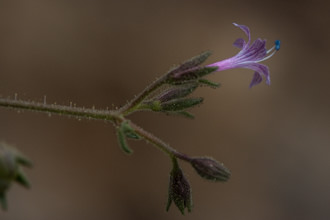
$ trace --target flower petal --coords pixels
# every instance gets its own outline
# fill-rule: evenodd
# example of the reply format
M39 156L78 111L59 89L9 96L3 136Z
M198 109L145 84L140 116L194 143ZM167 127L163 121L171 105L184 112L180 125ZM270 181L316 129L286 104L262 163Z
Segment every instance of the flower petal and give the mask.
M250 61L258 61L262 59L266 56L267 52L265 45L266 45L266 41L259 38L260 39L255 40L251 46L242 53L239 55L242 57L244 57L244 59L248 59Z
M238 27L245 32L245 33L248 37L248 39L249 39L247 44L249 44L250 40L250 32L248 27L244 25L239 25L235 23L232 24L235 25L237 27Z
M246 43L244 39L240 38L238 38L233 44L234 46L240 49L242 49L245 45Z
M266 84L269 85L270 85L270 79L269 70L267 66L262 64L256 63L250 63L250 64L243 66L240 67L245 68L251 69L255 71L261 75L259 76L263 75L264 76L266 80ZM252 81L251 83L251 85L253 81L255 76L254 76Z
M256 85L262 82L262 78L260 74L257 72L255 72L253 76L252 80L249 86L249 88L251 88Z

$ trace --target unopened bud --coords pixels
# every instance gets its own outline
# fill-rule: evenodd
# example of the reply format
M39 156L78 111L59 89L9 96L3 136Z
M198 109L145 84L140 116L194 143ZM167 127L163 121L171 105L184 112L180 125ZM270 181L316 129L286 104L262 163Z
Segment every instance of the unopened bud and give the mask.
M188 212L191 212L192 206L192 200L191 189L188 181L183 174L182 170L181 170L176 161L175 160L174 166L171 172L170 177L169 189L168 202L166 210L168 211L172 202L173 201L183 215L186 207L188 210Z
M174 68L167 73L168 77L173 78L178 78L178 76L182 76L183 74L188 72L202 64L211 54L211 52L210 51L206 51L186 61L180 65Z
M229 170L221 163L211 158L205 157L196 157L198 158L193 158L190 162L192 163L191 164L197 172L201 177L209 180L218 181L227 181L230 177L231 174Z
M164 102L174 99L178 98L185 97L190 94L198 87L198 83L195 82L191 82L183 85L173 86L166 90L162 91L160 95L155 98L155 100L157 100L161 102L161 103Z

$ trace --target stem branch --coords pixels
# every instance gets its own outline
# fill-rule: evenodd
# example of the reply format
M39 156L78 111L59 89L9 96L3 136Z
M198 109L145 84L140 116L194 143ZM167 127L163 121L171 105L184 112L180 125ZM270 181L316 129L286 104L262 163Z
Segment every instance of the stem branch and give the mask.
M50 104L35 102L19 100L14 100L10 99L0 98L0 107L33 111L41 112L50 114L54 114L70 116L74 116L78 118L82 118L100 120L110 121L117 125L121 123L126 119L120 114L128 114L131 108L127 107L126 111L99 110L87 108L76 107L60 105ZM172 158L176 158L181 159L188 162L192 160L190 157L177 151L164 142L160 139L132 122L128 120L127 121L133 130L139 135L152 144L167 154ZM147 93L155 89L162 84L163 80L160 79L159 81L154 83L154 86L147 90L137 98L133 100L129 106L133 107L134 105L136 106L145 97Z
M140 127L130 121L128 121L129 124L131 128L135 130L136 133L142 137L147 141L151 143L161 150L167 154L172 158L176 158L189 162L191 161L191 158L188 156L177 151L160 139L152 134L146 131Z
M124 116L125 116L133 112L144 100L144 99L154 91L164 84L164 83L166 79L166 75L164 75L156 80L142 91L142 92L129 102L118 110Z
M74 116L79 118L83 118L99 120L103 120L115 122L119 119L120 121L120 116L115 111L105 110L99 110L86 108L67 106L60 105L50 104L35 102L19 100L14 100L10 99L0 98L0 107L27 110L41 112L45 113L52 114L52 113L61 115Z

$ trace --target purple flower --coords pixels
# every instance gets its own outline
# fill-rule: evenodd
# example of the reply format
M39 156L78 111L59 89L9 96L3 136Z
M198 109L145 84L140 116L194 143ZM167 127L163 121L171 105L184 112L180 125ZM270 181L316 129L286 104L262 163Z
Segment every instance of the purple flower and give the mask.
M248 37L248 42L241 38L236 40L233 45L241 49L241 51L233 57L208 65L208 67L218 67L217 71L220 71L235 68L245 68L254 70L255 72L249 87L252 87L258 84L262 81L262 76L266 79L266 84L270 85L270 79L269 70L267 66L259 63L268 59L276 53L276 51L280 49L280 41L278 40L275 41L275 45L267 51L265 47L266 41L259 38L251 44L250 32L248 27L243 25L239 25L235 23L232 23L236 26L243 30Z

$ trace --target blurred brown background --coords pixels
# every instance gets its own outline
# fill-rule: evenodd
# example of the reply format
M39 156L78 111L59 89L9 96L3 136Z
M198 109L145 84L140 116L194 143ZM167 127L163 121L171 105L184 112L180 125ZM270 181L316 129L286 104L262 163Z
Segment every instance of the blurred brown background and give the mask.
M253 40L259 37L267 39L269 48L276 39L282 40L282 48L273 58L265 62L270 68L272 84L269 88L264 84L248 89L254 71L243 69L230 70L211 75L209 79L222 83L221 89L199 88L194 95L206 98L203 105L192 110L197 119L191 120L151 113L138 113L129 118L188 155L209 155L224 163L232 172L232 179L227 183L215 183L204 181L186 164L182 164L193 188L194 210L184 218L174 206L166 213L168 178L171 163L164 154L143 142L132 142L131 146L135 151L132 156L127 156L119 149L112 125L94 121L79 121L62 117L27 112L23 114L0 108L0 138L16 146L34 161L35 167L27 172L33 185L31 191L14 184L8 194L9 212L0 212L0 219L7 220L134 219L141 220L167 219L286 220L329 219L330 187L330 93L329 84L330 22L329 15L330 7L321 0L288 2L274 1L213 1L209 0L163 1L111 1L27 0L7 1L1 0L0 5L0 94L5 97L18 93L19 98L41 101L46 94L48 103L69 104L71 100L81 106L103 108L122 105L172 66L206 50L212 50L213 54L207 64L236 55L237 51L232 45L234 39L245 36L232 22L249 25Z

